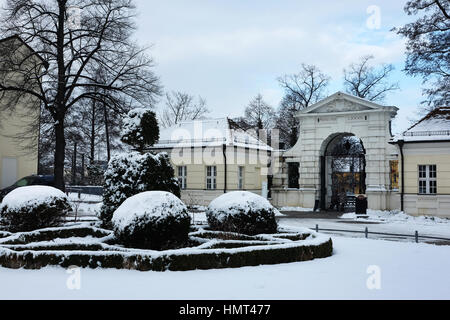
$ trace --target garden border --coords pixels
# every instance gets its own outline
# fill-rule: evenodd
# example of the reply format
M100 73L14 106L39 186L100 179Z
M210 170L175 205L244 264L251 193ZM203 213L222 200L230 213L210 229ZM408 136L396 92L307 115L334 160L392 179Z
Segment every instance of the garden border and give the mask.
M304 232L292 231L298 234L310 234L305 240L294 241L282 238L277 239L276 235L284 236L288 233L272 235L259 235L267 240L268 244L260 245L257 240L244 240L244 242L255 242L249 247L210 249L201 247L209 243L220 243L216 239L208 241L197 247L174 250L158 251L122 248L100 242L110 237L99 238L99 243L106 251L42 251L32 250L16 251L12 249L13 245L0 245L0 266L10 268L40 269L49 266L60 266L66 268L73 266L85 268L109 268L145 271L183 271L199 269L203 270L207 269L236 268L248 266L269 265L310 260L329 257L333 254L332 239L308 229L304 229ZM191 236L198 235L199 231L194 231ZM98 231L102 229L92 228ZM95 245L91 243L85 245Z

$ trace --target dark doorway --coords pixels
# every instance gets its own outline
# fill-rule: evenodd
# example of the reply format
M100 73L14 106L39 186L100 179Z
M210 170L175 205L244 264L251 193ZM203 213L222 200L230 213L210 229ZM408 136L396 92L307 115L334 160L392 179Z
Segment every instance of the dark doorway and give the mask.
M359 194L364 194L366 190L366 171L365 150L362 141L356 137L350 134L338 134L328 141L324 153L321 159L321 209L326 210L349 211L353 210L355 196Z
M298 189L299 187L299 163L293 162L289 163L288 164L288 186L289 188Z

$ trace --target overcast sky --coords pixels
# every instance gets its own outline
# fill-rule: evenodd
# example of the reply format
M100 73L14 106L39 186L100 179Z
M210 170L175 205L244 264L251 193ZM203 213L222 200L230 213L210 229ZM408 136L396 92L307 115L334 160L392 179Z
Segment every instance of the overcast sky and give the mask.
M332 77L329 94L343 89L342 69L350 63L358 60L362 55L374 54L377 63L393 63L397 69L391 80L399 81L401 90L388 96L384 104L397 106L401 109L394 124L394 131L398 132L407 128L409 124L408 119L415 118L418 104L423 100L421 93L421 80L408 77L401 71L404 66L404 40L389 30L411 20L403 11L405 0L343 0L339 1L273 0L171 0L167 1L137 0L139 14L137 39L144 45L152 45L150 52L156 63L155 70L160 77L166 91L177 90L204 97L212 112L209 117L240 116L251 98L260 92L273 107L277 108L283 93L276 79L281 75L299 72L301 63L314 64ZM378 6L380 14L379 30L375 19L376 11L372 6Z
M210 117L233 117L242 115L247 104L256 94L261 93L266 101L277 109L283 93L277 81L279 76L298 72L302 63L317 65L322 71L332 77L329 94L343 89L342 69L358 59L363 55L374 54L377 63L392 63L397 68L391 80L400 82L401 90L388 96L384 104L397 106L401 109L394 123L394 133L407 129L410 119L417 118L417 107L423 99L421 92L421 79L408 77L402 71L404 64L404 40L389 30L412 20L402 11L406 0L320 0L316 1L294 0L135 0L139 11L137 39L141 45L151 46L149 53L155 60L155 71L160 77L165 91L177 90L205 98L211 112ZM380 15L379 27L375 19L378 7Z

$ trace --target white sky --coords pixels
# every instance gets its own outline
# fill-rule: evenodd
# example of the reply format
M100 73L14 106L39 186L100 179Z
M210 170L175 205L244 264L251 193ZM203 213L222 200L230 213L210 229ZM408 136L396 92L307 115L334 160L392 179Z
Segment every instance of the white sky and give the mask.
M240 116L252 97L259 93L274 107L278 105L283 93L276 80L280 75L298 72L301 63L315 64L332 77L329 94L343 89L342 72L343 68L364 54L374 54L377 62L392 63L397 67L393 79L400 82L401 91L389 95L384 104L398 106L401 110L394 124L395 133L405 129L409 126L408 118L416 117L416 108L421 100L421 80L405 76L401 71L404 64L404 40L389 30L396 26L402 25L409 19L403 11L405 0L386 1L364 0L322 1L229 0L225 1L205 0L194 0L190 1L176 0L167 1L137 0L139 14L137 39L144 45L152 45L151 53L156 63L156 70L166 91L179 90L204 97L212 111L211 117ZM373 5L380 7L380 29L368 28L367 21L372 14L366 10Z
M375 54L376 62L392 63L397 67L392 79L400 82L401 91L388 95L385 105L395 105L401 109L394 123L394 132L405 130L409 125L408 119L417 118L417 107L423 99L421 95L421 79L409 78L401 72L404 65L404 40L389 30L412 19L403 12L404 0L322 0L318 1L296 0L175 0L166 1L146 0L135 0L139 11L137 39L141 45L151 46L149 52L155 61L155 71L159 76L166 91L177 90L204 97L211 112L210 117L241 116L250 99L260 92L273 107L277 108L283 93L276 79L281 75L298 72L301 63L314 64L332 77L329 94L343 89L342 69L365 54ZM367 22L374 13L366 11L373 5L380 9L380 29L369 28Z

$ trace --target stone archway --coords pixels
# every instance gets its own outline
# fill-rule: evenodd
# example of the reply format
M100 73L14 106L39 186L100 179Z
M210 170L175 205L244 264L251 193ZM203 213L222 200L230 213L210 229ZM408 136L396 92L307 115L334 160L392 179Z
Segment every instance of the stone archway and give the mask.
M344 134L358 137L364 147L366 166L365 170L366 176L365 182L369 208L385 210L397 207L395 198L390 189L390 160L396 160L398 156L396 148L388 143L392 137L390 128L391 120L396 116L398 108L390 106L384 106L340 92L338 92L325 99L301 111L297 114L300 124L300 135L297 144L292 148L284 153L285 157L299 162L299 188L295 191L299 206L312 208L320 202L322 186L321 179L321 172L324 150L329 142L337 136ZM283 188L278 188L273 194L274 204L283 206L284 193ZM290 205L292 205L293 190L288 190L290 194Z
M366 166L365 154L366 152L363 142L352 133L334 133L324 140L321 147L320 155L321 159L320 164L320 208L323 210L334 209L338 210L340 199L344 193L346 197L355 197L356 194L364 194L366 190L366 174L365 170Z

